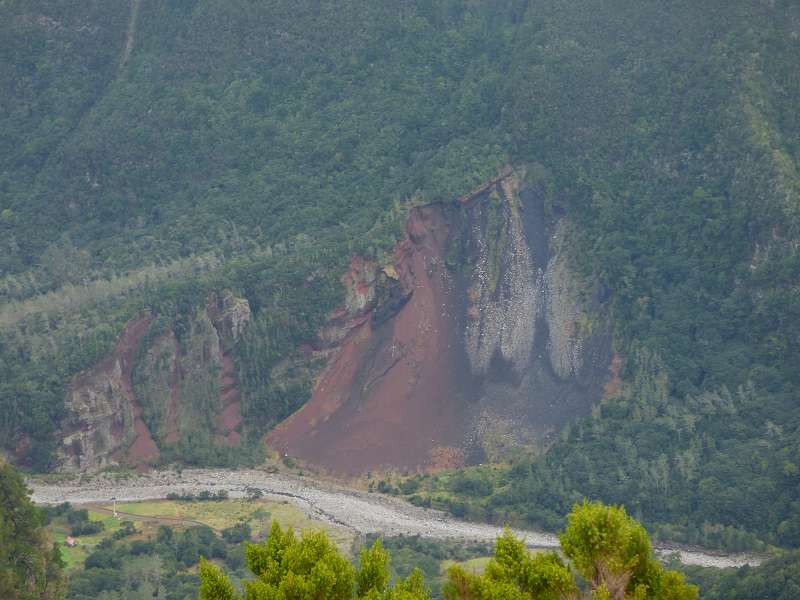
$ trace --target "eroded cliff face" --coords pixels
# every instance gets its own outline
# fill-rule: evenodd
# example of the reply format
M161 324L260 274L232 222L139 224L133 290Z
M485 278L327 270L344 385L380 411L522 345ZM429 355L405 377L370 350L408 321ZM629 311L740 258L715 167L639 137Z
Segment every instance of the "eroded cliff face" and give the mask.
M62 426L64 437L58 456L62 470L89 470L123 462L147 463L158 459L159 451L142 416L142 409L133 392L132 374L136 353L152 319L149 315L131 321L124 329L111 355L76 377L69 391L66 406L69 415Z
M415 208L408 221L405 240L397 246L391 269L372 268L374 275L360 276L353 268L344 283L367 299L375 296L364 292L362 286L381 279L385 299L373 308L367 303L349 301L334 316L349 325L331 357L327 367L318 379L311 400L269 434L267 443L285 453L302 457L337 472L359 473L379 466L421 467L434 463L448 463L441 466L458 466L463 460L460 444L463 428L462 394L464 381L460 377L468 368L463 356L453 350L457 345L454 306L455 283L444 265L443 252L450 228L444 214L436 207Z
M588 414L593 403L601 399L611 359L610 338L601 304L589 286L571 269L568 253L571 231L566 217L546 217L542 189L523 185L514 173L486 193L473 199L455 215L463 235L455 241L462 285L466 292L464 345L471 362L477 393L467 408L469 425L465 444L471 461L501 460L518 450L541 450L567 421Z
M516 189L516 180L505 179L500 192L495 187L480 201L469 200L473 203L458 214L461 234L450 240L450 244L457 247L459 254L457 262L466 288L467 309L464 330L464 345L474 374L484 376L489 372L493 358L502 357L516 373L522 374L529 363L536 323L537 310L543 300L538 293L541 277L526 241Z
M67 403L68 416L62 426L63 442L58 456L61 470L88 471L115 464L146 465L157 462L163 449L178 442L187 434L194 431L206 431L220 443L238 444L241 414L236 371L231 352L250 320L249 304L227 290L210 294L206 305L179 326L158 315L145 315L130 322L121 335L113 352L105 359L77 376L71 386Z
M602 396L612 357L603 306L591 289L570 267L570 223L564 218L545 215L543 193L509 169L495 180L451 203L416 207L409 214L405 234L388 265L353 257L343 279L345 299L316 338L304 345L303 352L272 369L276 382L298 367L324 362L309 402L266 436L269 446L337 473L355 474L382 469L425 470L507 458L517 452L541 449L568 420L586 414ZM155 462L166 448L172 452L193 432L205 432L215 444L237 444L243 419L234 351L251 318L248 302L223 289L210 295L197 311L175 323L157 315L146 315L128 324L111 356L74 379L60 460L64 469L89 470L115 463L140 465Z
M588 413L592 404L602 397L612 355L601 305L568 265L569 225L565 219L546 218L542 190L521 184L521 178L509 168L499 178L451 204L413 208L409 216L405 239L398 245L392 264L380 266L355 259L344 279L349 298L332 318L337 333L322 332L328 365L319 377L310 401L268 435L269 446L338 473L356 474L385 468L418 469L458 466L466 462L505 458L519 448L541 448L570 419Z

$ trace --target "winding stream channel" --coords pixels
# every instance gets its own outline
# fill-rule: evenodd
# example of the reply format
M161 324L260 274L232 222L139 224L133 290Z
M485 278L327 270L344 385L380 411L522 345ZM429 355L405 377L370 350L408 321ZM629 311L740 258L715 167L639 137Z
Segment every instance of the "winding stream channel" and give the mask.
M231 498L245 497L251 488L260 489L267 499L284 499L295 503L315 519L350 529L359 534L377 533L385 536L414 535L431 538L487 542L493 542L502 529L495 526L458 520L441 512L417 507L396 498L358 491L333 484L285 474L272 474L257 470L228 470L188 469L181 472L159 471L121 479L100 475L87 480L76 479L57 483L49 483L35 479L28 480L33 501L39 504L54 504L69 502L76 505L108 502L115 498L119 501L131 501L163 499L171 492L227 491ZM663 557L676 553L683 564L723 568L760 564L765 557L753 555L716 553L670 545L656 545L656 553ZM523 530L513 530L517 536L524 538L530 548L558 548L558 538L553 534Z

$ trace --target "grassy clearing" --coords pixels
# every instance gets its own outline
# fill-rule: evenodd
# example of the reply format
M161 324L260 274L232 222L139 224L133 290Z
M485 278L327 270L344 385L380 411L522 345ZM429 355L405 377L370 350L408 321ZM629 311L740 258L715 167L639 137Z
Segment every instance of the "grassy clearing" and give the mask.
M144 517L164 517L199 522L219 531L245 520L250 526L255 538L259 538L266 534L274 518L283 528L290 527L299 532L325 530L343 552L351 553L356 536L348 529L315 521L295 505L287 502L259 500L191 501L179 501L164 500L123 503L116 504L118 511ZM97 512L89 509L89 520L104 522L104 530L94 535L73 536L79 544L75 547L68 547L65 540L70 534L71 527L64 517L53 518L48 528L54 542L58 543L68 570L80 568L87 557L103 539L110 537L121 528L124 521L107 514ZM154 535L160 523L139 521L132 519L139 533L127 539L143 539ZM168 523L170 527L184 528L188 525ZM113 505L109 504L102 507L110 510Z
M292 503L279 501L238 499L218 501L186 501L164 500L124 503L116 505L119 511L143 516L185 519L199 522L218 530L230 527L241 521L247 521L255 535L258 534L263 524L264 528L268 529L273 519L277 520L282 527L291 527L298 531L326 530L340 548L349 551L355 538L354 534L348 529L319 522L312 519L302 510Z
M98 533L90 535L73 536L79 545L70 548L66 544L66 539L70 534L71 527L64 517L54 518L48 527L53 541L59 544L62 557L66 564L68 571L82 566L86 558L102 540L111 536L122 527L122 521L115 519L112 515L108 515L89 510L89 520L103 522L104 530ZM153 524L143 523L137 523L137 528L144 533L155 528Z

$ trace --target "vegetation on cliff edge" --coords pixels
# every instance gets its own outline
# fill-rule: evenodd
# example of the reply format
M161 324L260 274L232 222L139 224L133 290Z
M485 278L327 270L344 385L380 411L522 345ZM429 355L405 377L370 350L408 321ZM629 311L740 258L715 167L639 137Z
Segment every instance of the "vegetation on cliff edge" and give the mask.
M306 401L311 377L281 378L275 368L284 358L297 359L341 297L339 278L351 253L385 260L411 203L450 200L496 173L502 164L535 165L551 214L567 212L579 231L571 259L611 307L624 384L587 418L567 428L544 455L513 465L508 487L486 496L480 517L514 517L555 529L573 502L585 496L623 503L661 536L729 544L800 546L800 415L795 402L800 386L798 218L800 7L790 0L645 3L628 0L508 0L477 4L443 0L262 3L209 0L142 3L137 14L128 1L10 0L0 3L0 440L19 463L42 471L52 467L71 377L107 354L127 321L147 311L165 317L179 334L211 290L227 287L250 301L253 325L235 350L249 441ZM167 456L202 463L235 464L244 453L213 450L201 432Z

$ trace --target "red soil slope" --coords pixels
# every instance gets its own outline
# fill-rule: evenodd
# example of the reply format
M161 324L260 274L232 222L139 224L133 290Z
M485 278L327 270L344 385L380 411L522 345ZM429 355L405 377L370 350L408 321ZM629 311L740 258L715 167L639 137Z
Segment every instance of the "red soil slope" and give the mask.
M126 451L119 450L115 458L121 462L137 465L159 459L159 450L149 430L142 417L142 409L136 400L131 379L135 354L152 319L148 314L129 322L119 337L114 350L110 355L76 377L72 387L72 391L88 388L100 384L111 387L115 380L125 401L130 404L134 420L133 424L134 438L132 444ZM113 424L111 433L117 440L121 440L125 434L122 415ZM93 425L88 421L78 425L87 428Z
M358 474L388 466L422 470L441 462L441 455L459 456L459 450L448 451L462 439L462 412L458 392L465 369L456 352L453 287L443 261L443 252L449 228L438 208L422 207L413 210L407 224L406 239L396 247L394 262L401 284L410 297L395 316L376 326L370 318L351 330L318 380L311 400L269 434L267 441L272 448L340 474Z
M159 450L149 430L142 417L142 409L135 397L132 382L132 372L134 365L134 358L142 338L146 332L151 320L151 316L145 316L130 322L126 327L119 339L115 351L116 359L120 362L122 377L122 387L125 395L133 407L135 437L123 460L128 463L136 465L157 460L160 454Z

